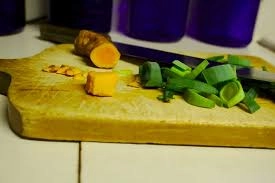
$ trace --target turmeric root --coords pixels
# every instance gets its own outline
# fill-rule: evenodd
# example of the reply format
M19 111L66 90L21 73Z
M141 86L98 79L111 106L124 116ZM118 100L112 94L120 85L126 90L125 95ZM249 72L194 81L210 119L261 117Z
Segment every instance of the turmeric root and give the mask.
M115 92L116 86L118 80L118 76L117 73L113 72L100 72L90 71L87 76L87 81L85 87L86 92L89 94L95 95L98 96L113 96L114 92Z
M105 36L101 34L86 30L81 30L75 40L74 45L76 53L83 56L86 56L90 58L94 65L100 68L112 68L117 64L119 59L120 59L120 53L115 46L111 41L110 38Z

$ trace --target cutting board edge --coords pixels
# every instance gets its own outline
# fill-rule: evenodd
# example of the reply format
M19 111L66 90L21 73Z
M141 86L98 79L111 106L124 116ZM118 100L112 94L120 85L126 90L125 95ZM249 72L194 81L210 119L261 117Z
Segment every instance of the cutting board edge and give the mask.
M33 128L31 124L42 124L41 122L29 121L29 126L27 127L19 111L9 102L8 105L10 127L15 134L24 139L54 141L73 141L94 142L117 143L144 144L176 145L187 145L206 146L229 147L267 148L274 149L275 147L275 141L271 140L275 138L275 128L263 129L265 128L248 127L250 128L224 126L220 125L219 126L209 125L207 130L204 125L185 124L179 125L167 124L161 125L163 124L147 125L149 124L132 125L128 122L124 122L117 126L117 123L109 122L103 123L99 121L89 122L90 129L88 127L87 122L75 121L72 120L72 123L78 123L78 125L66 124L69 122L55 121L51 121L53 128L46 130L37 126ZM87 131L83 131L83 127L85 130L85 124L88 129ZM70 127L64 130L63 126ZM76 129L80 127L81 125L81 129ZM63 131L62 134L58 132Z

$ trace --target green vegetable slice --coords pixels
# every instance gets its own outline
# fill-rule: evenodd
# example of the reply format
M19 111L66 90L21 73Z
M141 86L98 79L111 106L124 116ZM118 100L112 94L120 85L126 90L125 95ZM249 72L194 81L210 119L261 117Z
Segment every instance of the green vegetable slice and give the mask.
M161 70L159 64L155 62L150 62L148 61L141 65L140 65L139 69L139 73L142 86L145 87L152 88L161 87L162 85L162 79Z
M197 91L205 93L210 94L217 94L218 92L218 90L214 87L206 83L196 80L194 80L186 78L168 78L165 88L170 90L178 92L182 92L183 90L187 88L192 89L199 90Z
M178 60L175 60L171 63L173 63L174 67L178 68L180 70L184 71L188 70L191 71L191 67L190 67L182 62Z
M215 102L215 104L221 107L225 104L223 103L222 99L218 96L213 94L209 94L211 95L207 96L207 98Z
M253 113L260 109L260 107L256 101L255 100L255 99L257 95L257 93L255 89L254 88L250 88L247 93L246 93L244 98L242 102L247 108L249 112L249 113Z
M178 69L177 67L173 66L173 68L172 66L170 70L176 74L182 77L183 77L188 74L190 74L191 71L187 70L183 71Z
M215 85L219 83L231 80L237 79L236 70L229 64L224 64L222 65L214 66L206 69L202 71L202 73L207 83L211 85Z
M229 108L232 107L240 102L244 99L245 95L245 94L242 87L241 83L239 81L235 80L235 81L230 82L225 85L220 91L220 97L225 105L225 106Z
M239 56L233 55L228 55L228 64L236 65L246 67L251 67L251 62L247 59Z
M225 56L223 55L217 55L219 56L215 56L206 58L206 60L214 61L219 62L225 62Z
M166 89L162 92L164 93L156 98L164 102L169 102L171 101L169 100L174 98L174 92L169 90L166 90Z
M210 63L206 60L203 61L192 70L191 73L186 75L186 77L190 79L195 79L204 69L205 71L205 69L209 64Z
M215 106L215 102L201 95L194 90L190 89L186 89L183 96L186 102L193 105L200 107L209 108L214 108Z

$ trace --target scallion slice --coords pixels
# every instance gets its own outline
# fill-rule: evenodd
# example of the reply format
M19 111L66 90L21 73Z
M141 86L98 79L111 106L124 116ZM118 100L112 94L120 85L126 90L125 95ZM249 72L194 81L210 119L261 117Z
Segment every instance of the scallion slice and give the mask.
M215 85L219 83L231 80L237 79L236 70L232 68L233 67L229 64L224 64L222 65L214 66L206 69L202 71L202 73L207 83L211 85Z
M191 73L186 75L186 77L190 79L195 79L204 69L205 71L205 69L209 64L210 63L206 60L203 61L192 70Z
M211 94L207 96L207 98L215 102L215 104L221 107L224 105L223 101L222 100L219 96L212 94Z
M235 80L235 81L230 82L225 85L220 91L220 97L225 105L225 106L229 108L232 107L240 102L244 99L245 95L245 94L242 87L241 83L239 81Z
M141 81L142 86L145 87L152 88L161 87L162 85L162 76L160 67L158 63L154 62L150 62L148 61L141 65L140 65L139 69L139 73Z
M182 91L187 88L192 89L198 90L197 91L209 94L217 94L218 92L218 90L214 87L206 83L196 80L194 80L186 78L168 78L167 82L165 87L170 90L178 92L182 92Z
M190 67L182 62L178 60L175 60L172 62L174 66L178 68L178 69L183 71L187 70L191 71L191 67Z
M183 96L186 102L193 105L206 108L214 108L215 106L215 102L201 95L196 91L191 89L186 89Z
M228 64L236 65L244 67L251 67L251 62L247 59L239 56L233 55L228 55Z
M260 109L260 107L256 101L255 100L256 95L257 97L257 93L255 89L253 88L251 88L247 91L249 92L246 92L245 96L242 102L247 108L249 113L253 113Z

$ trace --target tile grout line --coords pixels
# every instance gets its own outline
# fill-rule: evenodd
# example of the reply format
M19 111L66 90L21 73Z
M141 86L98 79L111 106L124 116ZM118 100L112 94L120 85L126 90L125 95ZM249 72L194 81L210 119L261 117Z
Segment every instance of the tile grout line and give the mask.
M81 141L77 142L79 143L78 150L78 178L77 182L80 183L81 183L81 168L82 162L81 164L82 161L82 157L81 159L82 155L81 156L82 152L82 144L81 146L82 142Z

